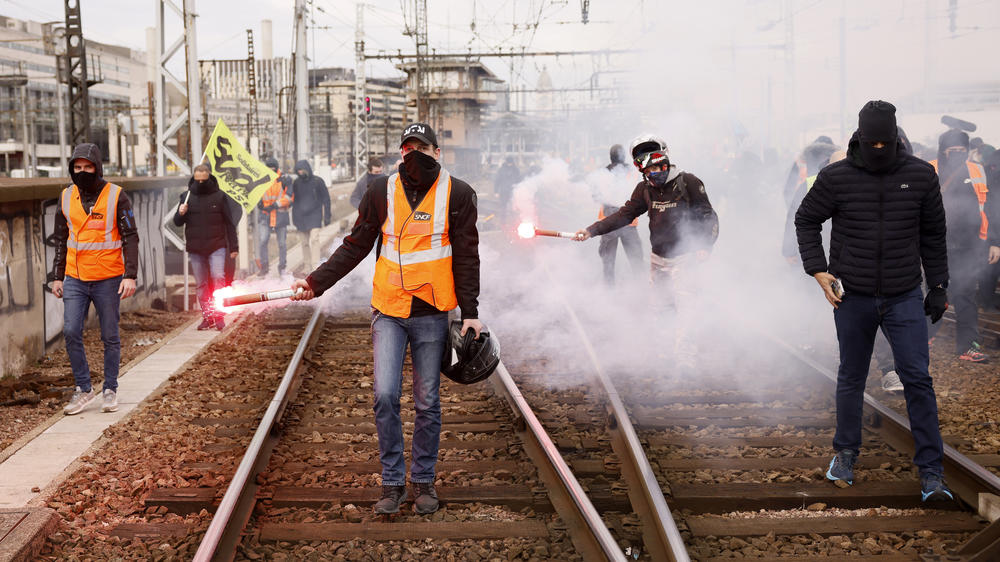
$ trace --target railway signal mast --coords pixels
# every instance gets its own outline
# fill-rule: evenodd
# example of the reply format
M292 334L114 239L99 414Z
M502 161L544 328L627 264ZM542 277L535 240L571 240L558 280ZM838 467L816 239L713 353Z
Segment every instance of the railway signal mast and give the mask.
M167 159L171 160L182 175L190 175L193 167L197 165L203 149L202 138L203 118L200 93L200 74L197 57L195 14L195 0L183 0L181 8L172 0L156 0L156 35L155 46L156 70L155 93L157 175L165 175ZM187 107L174 119L170 121L166 96L166 85L168 80L180 90L187 92ZM165 23L167 7L183 19L183 34L167 45ZM167 68L168 63L183 44L185 48L186 85ZM187 151L178 138L176 150L168 146L168 142L186 123L190 147Z
M354 179L360 178L366 169L368 158L368 115L365 110L366 86L363 21L364 17L364 3L357 2L355 50L356 55L354 102L353 106L355 123L354 154Z

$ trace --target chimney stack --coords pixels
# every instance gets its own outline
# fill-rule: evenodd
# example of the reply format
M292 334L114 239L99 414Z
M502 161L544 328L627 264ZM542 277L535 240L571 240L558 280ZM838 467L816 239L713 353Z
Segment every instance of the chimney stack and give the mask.
M260 48L263 59L268 60L273 58L272 35L272 20L268 19L261 20L261 29Z

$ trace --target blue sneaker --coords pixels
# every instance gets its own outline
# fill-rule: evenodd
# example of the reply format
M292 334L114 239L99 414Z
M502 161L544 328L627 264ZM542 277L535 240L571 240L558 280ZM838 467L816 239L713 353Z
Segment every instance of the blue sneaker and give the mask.
M853 471L853 467L856 461L857 455L855 452L848 450L843 450L838 452L831 461L826 476L829 480L833 481L844 480L848 485L852 485L854 476Z
M921 476L922 502L935 501L944 501L955 500L952 493L944 482L940 474L932 473L927 473Z

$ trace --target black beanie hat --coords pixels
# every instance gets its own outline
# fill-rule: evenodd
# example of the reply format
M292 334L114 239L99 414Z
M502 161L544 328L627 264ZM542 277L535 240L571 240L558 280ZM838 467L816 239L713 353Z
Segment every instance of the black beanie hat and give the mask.
M950 129L939 137L939 150L943 150L952 147L963 147L968 149L970 145L969 135L964 131L957 129Z
M896 109L894 105L888 102L880 100L868 101L860 111L858 125L860 140L870 142L884 142L888 144L894 144L897 138L897 128L895 114Z

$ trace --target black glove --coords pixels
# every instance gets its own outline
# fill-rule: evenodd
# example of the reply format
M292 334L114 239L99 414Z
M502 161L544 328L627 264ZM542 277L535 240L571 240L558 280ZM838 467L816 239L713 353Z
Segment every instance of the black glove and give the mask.
M929 290L924 301L924 305L925 315L929 316L933 324L939 321L948 307L947 293L943 287L934 287Z

